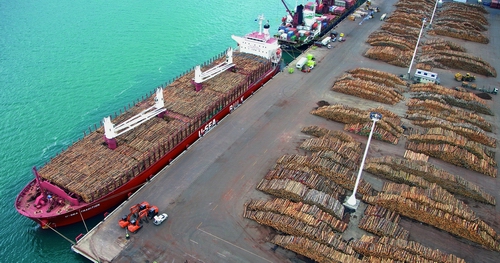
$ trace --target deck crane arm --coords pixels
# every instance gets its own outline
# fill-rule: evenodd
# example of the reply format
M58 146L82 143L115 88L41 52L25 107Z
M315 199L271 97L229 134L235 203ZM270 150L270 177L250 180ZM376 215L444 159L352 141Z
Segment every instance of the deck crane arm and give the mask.
M295 16L293 14L288 7L284 0L281 0L286 9L286 10L291 17Z
M112 139L122 134L131 130L152 118L167 110L164 107L163 90L159 87L156 92L155 105L143 111L122 123L115 125L111 122L111 117L105 117L103 122L104 122L105 135L107 139Z

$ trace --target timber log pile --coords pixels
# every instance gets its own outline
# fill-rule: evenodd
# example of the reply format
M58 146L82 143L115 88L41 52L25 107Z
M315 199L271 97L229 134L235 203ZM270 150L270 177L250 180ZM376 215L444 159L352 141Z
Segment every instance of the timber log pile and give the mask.
M466 49L460 45L451 41L446 40L439 38L434 38L436 39L431 39L424 41L423 40L423 45L421 47L422 51L431 50L449 50L461 52L466 52Z
M270 242L305 256L321 263L329 263L348 262L357 263L366 262L359 259L359 254L353 251L351 246L344 242L338 242L338 249L332 247L310 239L305 237L289 235L276 235ZM349 251L347 253L343 251Z
M489 77L496 77L497 75L496 69L487 62L482 59L482 58L471 55L464 52L449 50L433 50L429 48L425 50L419 58L419 63L422 63L431 65L434 67L446 69L451 68L460 69L479 74Z
M276 198L272 200L252 200L246 204L246 211L260 211L276 213L296 219L310 226L326 231L344 232L347 228L348 224L325 212L315 205L311 205L300 202L294 202L286 199Z
M330 179L312 171L308 172L307 171L288 169L278 165L274 169L270 170L265 176L264 179L267 180L279 179L284 180L291 180L303 184L309 188L317 190L325 193L330 195L337 199L341 196L344 196L346 193L345 189L340 186Z
M404 154L404 158L407 159L412 160L423 161L427 162L429 158L429 156L421 153L417 153L409 150L406 150Z
M365 210L364 215L361 219L358 225L360 229L365 230L378 236L385 236L393 238L407 240L409 236L409 231L400 226L399 227L400 217L398 214L394 212L379 206L375 206L369 205Z
M361 68L345 74L343 75L336 81L331 89L334 91L343 93L374 101L392 105L396 104L404 99L402 92L404 91L400 86L399 82L393 82L397 77L394 75L387 73L383 74L379 71ZM390 77L384 78L388 75L393 75Z
M429 263L433 262L446 263L466 263L463 259L459 258L452 254L448 254L426 247L415 241L409 241L402 239L396 239L388 237L380 237L364 235L359 240L352 241L352 246L355 251L367 257L368 256L374 257L381 260L375 262L394 262L388 260L395 260L395 262L422 262ZM376 261L368 261L372 263Z
M449 3L443 3L443 6L437 10L436 17L429 34L432 34L451 37L485 44L489 44L489 39L482 33L488 30L485 26L489 24L485 16L488 12L482 5L462 3Z
M478 143L470 140L449 129L437 127L429 129L423 134L413 134L408 137L405 147L409 150L431 156L453 164L462 167L493 177L497 177L497 164L494 158L495 153Z
M425 101L425 96L429 97L429 99L434 100L454 106L465 109L493 116L494 115L490 108L487 105L486 101L478 97L471 93L466 92L462 92L447 88L446 87L430 83L424 84L414 84L410 85L410 91L415 93L413 96L417 98L422 98L418 95L423 95ZM439 96L431 96L434 94Z
M380 83L387 86L403 91L400 87L402 86L406 86L406 82L397 76L393 74L383 71L367 68L355 68L346 72L360 78L368 80L375 80L374 82Z
M401 0L396 5L396 10L387 18L385 23L376 31L369 35L367 41L372 47L367 50L364 55L369 58L377 60L381 60L389 64L401 67L408 67L412 59L413 51L417 41L422 23L422 19L433 11L433 4L427 1L422 0L416 1Z
M313 171L323 176L328 178L345 189L349 190L353 190L356 179L356 171L350 169L342 164L340 164L328 158L323 158L319 156L311 156L313 157L298 155L284 155L277 160L276 164L286 169L299 170L309 172ZM358 188L358 192L361 194L369 194L373 191L371 185L361 178Z
M233 58L237 72L227 71L205 82L201 91L195 92L191 80L194 76L194 71L189 72L164 87L163 92L167 113L164 118L153 118L140 126L116 138L118 146L115 150L110 150L103 142L104 132L102 126L75 143L65 151L55 157L38 171L40 176L67 191L74 193L75 197L89 203L100 198L121 186L147 169L207 121L216 112L231 102L248 88L248 83L252 83L272 67L272 62L256 56L235 52ZM137 103L114 119L112 123L120 123L137 115L154 105L154 91L149 97ZM210 66L206 63L204 70L226 60L222 56L213 60Z
M361 159L361 148L359 143L343 142L326 136L319 138L311 138L304 141L299 147L300 148L305 150L314 152L313 157L317 157L329 159L345 166L352 170L357 170L358 166Z
M473 211L465 204L455 198L445 190L434 184L429 188L425 189L417 187L412 187L403 184L385 183L381 192L374 196L363 195L363 201L373 205L377 205L396 212L402 215L422 222L446 231L450 233L478 243L491 250L500 251L499 237L493 228L477 217Z
M496 203L495 198L491 195L485 192L482 188L458 175L454 175L425 161L421 161L409 160L392 156L385 156L380 158L370 158L366 160L366 167L373 167L388 173L398 173L402 171L412 175L420 177L431 183L437 184L451 193L471 198L480 202L495 205ZM369 172L372 173L377 174L374 170ZM425 188L423 183L419 186Z
M302 202L307 204L314 205L326 212L337 217L337 218L342 219L344 215L344 207L335 197L320 191L308 187L302 183L287 179L272 179L270 180L264 179L257 185L257 189L280 198L289 199L298 202Z
M380 107L378 108L366 110L362 110L344 105L338 104L320 107L312 111L311 114L323 117L327 119L346 124L344 130L366 136L369 134L371 128L372 122L369 117L370 112L378 112L382 114L384 118L376 123L376 128L373 135L373 138L380 140L397 144L398 140L403 134L403 130L401 126L401 121L400 117L393 113ZM371 125L367 133L366 129L366 125Z
M353 148L358 148L360 147L360 143L358 142L348 134L341 131L335 130L331 130L317 126L306 126L302 128L301 132L318 138L321 137L332 137L338 139L343 142L354 143L356 143L356 147Z

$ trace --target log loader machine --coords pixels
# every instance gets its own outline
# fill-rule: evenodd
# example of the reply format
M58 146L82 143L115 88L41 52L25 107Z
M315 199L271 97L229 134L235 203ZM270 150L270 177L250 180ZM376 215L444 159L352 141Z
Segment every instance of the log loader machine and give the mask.
M148 210L151 207L148 202L141 202L143 203L137 204L135 205L130 208L130 212L128 215L124 215L119 221L119 225L121 228L125 228L128 227L131 222L131 218L135 216L136 217L138 217L140 212L144 210Z
M455 76L455 80L460 81L466 81L468 82L475 81L476 77L475 76L470 74L471 73L467 73L464 75L460 73L456 73Z

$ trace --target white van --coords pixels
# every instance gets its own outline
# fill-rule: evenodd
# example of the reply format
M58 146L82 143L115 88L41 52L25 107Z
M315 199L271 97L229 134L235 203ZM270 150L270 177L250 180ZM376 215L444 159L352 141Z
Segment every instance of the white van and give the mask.
M296 64L296 68L301 69L302 69L305 64L307 63L308 59L305 57L301 57L303 58L300 58Z

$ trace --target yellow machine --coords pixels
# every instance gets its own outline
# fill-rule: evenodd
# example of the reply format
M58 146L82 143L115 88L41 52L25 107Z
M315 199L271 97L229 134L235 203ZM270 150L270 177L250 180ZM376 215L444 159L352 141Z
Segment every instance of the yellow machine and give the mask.
M455 80L460 81L474 81L476 79L475 76L474 76L469 73L465 73L467 74L463 75L460 73L456 73L455 76Z

